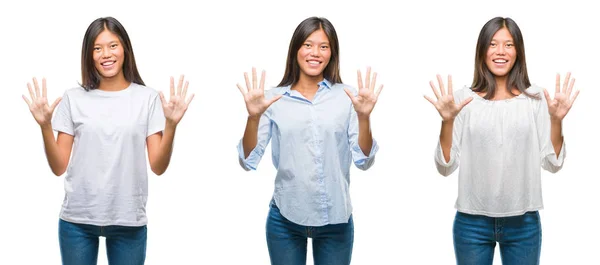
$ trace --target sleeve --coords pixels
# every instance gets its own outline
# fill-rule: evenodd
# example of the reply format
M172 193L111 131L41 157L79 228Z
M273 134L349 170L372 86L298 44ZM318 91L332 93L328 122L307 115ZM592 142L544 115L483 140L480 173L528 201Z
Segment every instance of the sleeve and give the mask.
M61 101L55 110L55 114L52 120L52 129L58 132L62 132L74 136L74 125L71 111L70 100L68 95L66 91L63 96Z
M255 170L257 167L271 138L272 128L271 120L268 113L269 111L268 109L261 117L259 123L257 135L257 143L254 149L252 150L247 158L245 158L243 146L243 137L239 142L237 147L240 166L246 171Z
M435 150L434 159L437 170L440 174L444 176L448 176L454 172L459 166L460 156L460 147L462 140L463 114L462 114L468 106L465 106L461 112L456 117L453 124L452 141L450 153L450 159L447 163L444 157L442 148L441 143L438 138L438 143ZM464 88L461 90L455 92L454 97L457 104L463 100L459 93L470 88Z
M156 133L164 131L166 121L162 107L162 103L160 99L160 95L157 93L150 102L148 114L147 131L147 137L152 135Z
M551 123L546 100L543 91L537 94L540 96L540 100L534 100L538 105L535 114L535 120L539 143L541 164L542 168L552 173L555 173L561 169L566 155L565 142L563 141L558 158L557 158L555 150L551 140Z
M359 126L358 121L357 114L355 110L351 104L350 109L350 115L348 127L348 139L353 161L355 165L358 169L365 170L369 169L373 165L375 161L375 156L379 148L377 141L374 138L373 141L372 146L368 157L364 154L358 142ZM351 90L356 96L356 90L352 88Z

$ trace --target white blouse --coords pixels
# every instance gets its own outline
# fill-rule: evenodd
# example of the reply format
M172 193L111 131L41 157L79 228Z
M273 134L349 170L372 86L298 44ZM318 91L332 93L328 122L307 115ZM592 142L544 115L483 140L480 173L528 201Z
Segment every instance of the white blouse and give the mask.
M507 100L486 100L467 87L454 92L455 102L459 103L472 96L474 100L466 105L455 119L453 129L453 136L449 162L445 161L440 143L436 148L435 161L438 172L445 176L452 174L460 164L458 187L458 196L455 206L457 210L464 213L500 217L521 215L526 212L543 209L541 186L541 167L550 172L554 173L561 169L565 156L565 148L564 141L557 159L550 137L551 127L547 104L542 89L536 86L532 86L526 90L529 94L538 95L539 99L527 97L524 93Z

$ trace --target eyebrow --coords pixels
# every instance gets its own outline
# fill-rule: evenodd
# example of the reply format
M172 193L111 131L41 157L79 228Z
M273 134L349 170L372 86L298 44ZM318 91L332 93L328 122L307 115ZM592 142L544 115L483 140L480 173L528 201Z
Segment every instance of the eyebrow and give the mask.
M493 39L490 41L503 42L501 40ZM514 40L504 40L504 42L514 42Z

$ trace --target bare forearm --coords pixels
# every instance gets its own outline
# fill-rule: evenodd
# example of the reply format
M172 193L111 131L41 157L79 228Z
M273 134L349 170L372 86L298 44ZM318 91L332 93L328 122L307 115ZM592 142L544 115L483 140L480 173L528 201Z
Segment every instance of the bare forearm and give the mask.
M559 155L563 144L562 127L562 121L558 120L551 120L551 141L553 145L557 157L557 159Z
M248 117L248 118L242 142L244 151L244 155L246 159L247 158L251 152L256 146L257 145L258 131L258 127L260 118Z
M42 135L43 139L45 152L47 160L52 171L56 176L62 175L66 170L68 162L61 153L60 149L54 136L51 124L41 126Z
M152 169L155 174L160 175L164 173L168 167L169 163L170 163L173 147L174 138L176 129L176 125L171 124L167 123L160 142L159 149L152 165Z
M445 161L448 162L450 161L450 155L452 143L453 126L454 120L451 120L447 121L442 121L441 129L440 134L440 143Z
M368 116L364 117L358 117L359 132L358 135L358 143L364 155L369 156L371 149L372 149L373 141L372 135L370 127L370 118L371 117Z

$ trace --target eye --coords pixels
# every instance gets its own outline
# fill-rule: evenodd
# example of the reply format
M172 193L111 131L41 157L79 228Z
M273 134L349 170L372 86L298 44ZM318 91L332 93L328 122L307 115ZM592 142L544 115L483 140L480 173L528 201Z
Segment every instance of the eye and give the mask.
M330 47L326 45L322 45L321 48L323 50L327 49Z
M513 43L509 43L505 45L509 48L515 47L514 46L514 44Z
M313 46L309 43L304 43L306 44L303 44L305 48L310 48Z
M495 47L498 45L495 43L490 43L490 47L494 48Z
M94 47L93 50L96 51L96 52L101 50L101 48L99 47Z
M119 45L115 44L111 44L110 48L111 47L113 49L117 47Z

